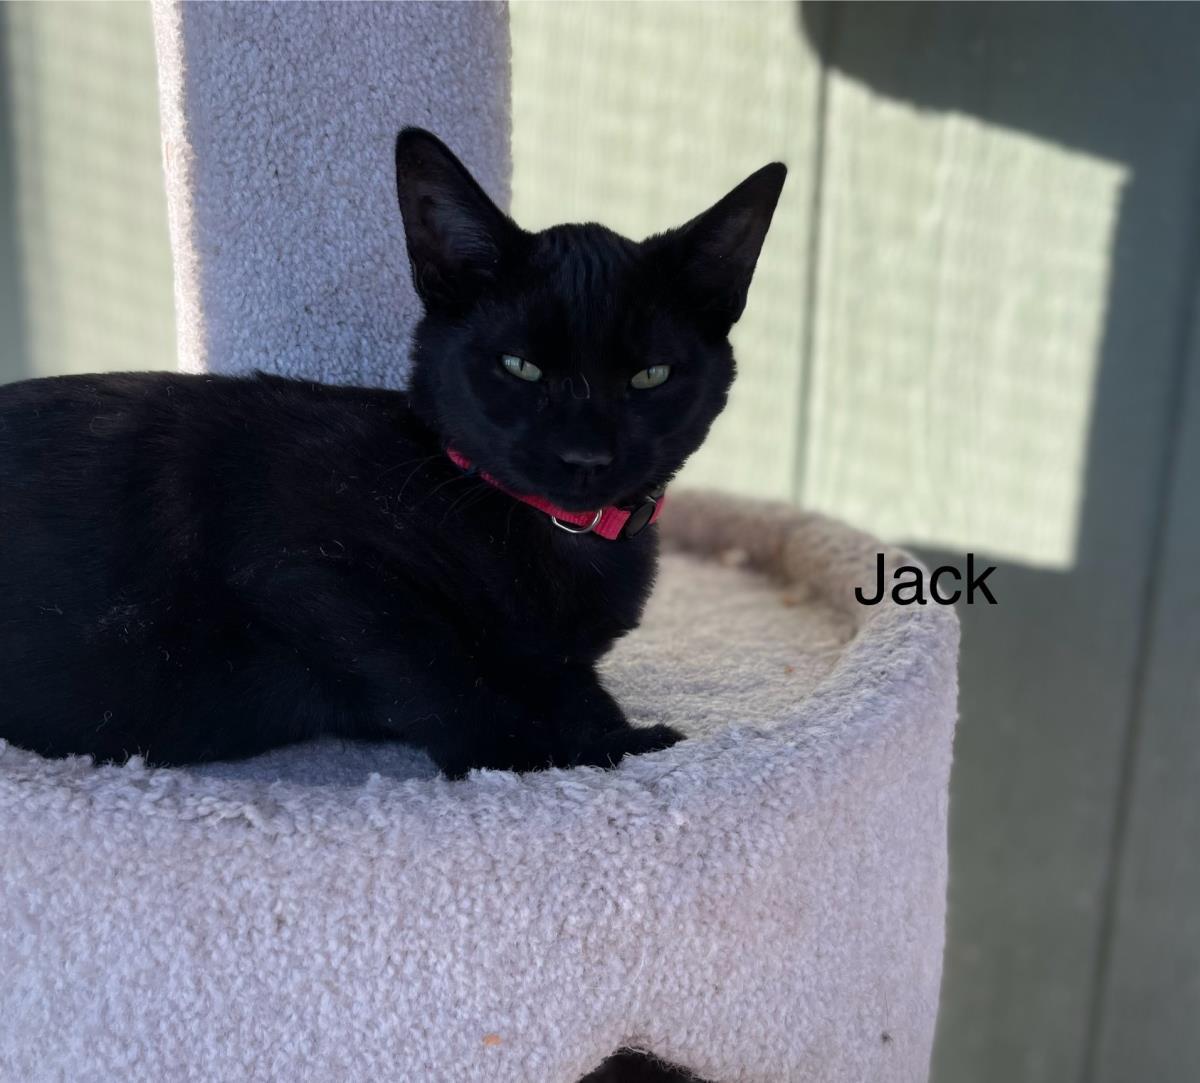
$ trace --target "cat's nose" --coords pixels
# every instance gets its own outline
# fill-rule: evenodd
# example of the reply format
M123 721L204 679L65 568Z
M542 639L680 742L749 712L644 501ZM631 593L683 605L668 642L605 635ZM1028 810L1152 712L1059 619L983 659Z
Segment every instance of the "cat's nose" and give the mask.
M567 465L574 467L597 469L609 466L613 460L613 455L608 451L584 448L569 448L558 452L559 459Z

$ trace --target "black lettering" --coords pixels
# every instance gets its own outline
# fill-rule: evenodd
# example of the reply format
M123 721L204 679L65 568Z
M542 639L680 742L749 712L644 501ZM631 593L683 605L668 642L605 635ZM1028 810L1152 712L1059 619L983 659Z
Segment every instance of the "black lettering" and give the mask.
M893 576L896 581L891 593L893 601L898 605L909 605L915 602L923 605L928 604L923 589L923 576L920 568L913 566L904 565L897 569ZM901 591L907 588L913 588L913 596L906 599L901 597ZM901 581L903 573L911 573L911 580L907 582Z
M956 582L961 581L961 573L951 565L945 565L936 569L930 576L930 594L938 604L948 605L957 602L962 593L960 589L956 589L949 596L944 597L939 593L938 586L939 577L948 573Z
M967 588L967 604L974 604L974 592L977 588L986 597L989 604L996 605L996 600L984 582L989 575L996 570L994 566L988 566L978 577L974 573L974 553L968 553L967 574L968 579Z
M860 587L855 587L854 592L856 600L863 605L876 605L881 601L884 595L884 560L883 553L878 553L876 559L876 570L877 580L875 597L868 599Z

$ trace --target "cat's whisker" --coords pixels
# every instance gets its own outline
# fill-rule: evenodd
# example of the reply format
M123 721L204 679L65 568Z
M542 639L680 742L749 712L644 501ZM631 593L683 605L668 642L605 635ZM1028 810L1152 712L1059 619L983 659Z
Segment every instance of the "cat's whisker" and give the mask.
M465 512L491 494L499 494L499 490L490 485L482 484L478 489L469 491L456 499L442 516L441 523L445 522L452 512L462 504Z
M373 484L377 485L384 478L397 470L413 463L424 464L438 457L437 455L430 455L407 459L391 464L380 472L375 478Z
M464 481L481 480L477 476L465 473L460 473L440 483L432 488L426 496L433 497L444 488L457 482Z
M585 401L591 399L591 391L590 384L583 373L579 373L579 377L584 386L584 395L577 395L575 391L574 378L568 375L563 378L562 383L568 394L571 398L580 401Z
M401 502L405 491L412 480L421 470L424 466L438 458L438 455L431 455L418 461L417 465L410 473L401 486L396 497L398 503ZM415 460L407 460L411 462Z

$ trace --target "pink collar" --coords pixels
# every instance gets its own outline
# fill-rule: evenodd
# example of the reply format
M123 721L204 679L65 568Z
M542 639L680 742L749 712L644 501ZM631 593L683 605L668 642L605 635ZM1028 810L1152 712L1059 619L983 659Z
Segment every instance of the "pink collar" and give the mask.
M526 504L547 514L554 525L569 533L576 534L592 533L609 540L633 537L659 518L665 497L648 497L633 508L607 506L597 510L580 512L566 510L540 497L518 493L506 487L491 475L474 467L470 461L455 449L449 447L445 450L449 458L464 471L476 473L487 483Z

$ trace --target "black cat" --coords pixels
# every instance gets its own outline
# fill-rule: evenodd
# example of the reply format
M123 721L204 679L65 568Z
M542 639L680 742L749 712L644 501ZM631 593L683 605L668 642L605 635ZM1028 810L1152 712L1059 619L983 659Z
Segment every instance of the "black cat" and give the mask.
M595 224L526 233L498 210L451 152L430 133L407 128L396 141L398 189L413 277L426 312L415 332L410 392L319 385L261 375L245 378L146 373L40 379L0 387L0 737L48 756L82 753L117 762L139 753L158 765L236 758L323 734L399 740L423 747L444 771L616 763L624 754L662 748L680 737L668 727L632 728L593 672L614 640L636 626L656 570L655 497L702 440L724 403L735 369L727 334L740 315L786 171L768 164L687 225L637 244Z

